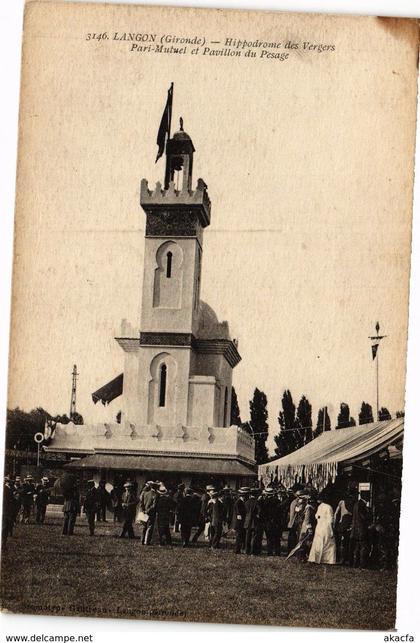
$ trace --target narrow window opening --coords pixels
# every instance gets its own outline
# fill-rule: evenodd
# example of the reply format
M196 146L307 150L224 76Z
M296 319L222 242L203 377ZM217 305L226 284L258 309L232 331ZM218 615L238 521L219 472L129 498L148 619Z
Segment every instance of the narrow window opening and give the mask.
M161 407L165 407L166 399L166 386L167 372L167 368L165 364L162 364L160 371L159 397L159 406Z
M169 251L166 256L166 277L169 278L171 277L172 271L172 258L173 256L171 252Z
M223 426L226 427L227 425L227 421L228 401L228 387L225 387L224 396L224 401Z

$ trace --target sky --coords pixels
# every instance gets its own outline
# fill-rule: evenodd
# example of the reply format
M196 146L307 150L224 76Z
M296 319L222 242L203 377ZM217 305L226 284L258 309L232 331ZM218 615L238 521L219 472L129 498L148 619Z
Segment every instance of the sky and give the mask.
M248 403L256 386L267 394L271 438L278 430L277 416L283 391L290 388L296 404L303 393L312 402L314 421L319 407L327 404L333 423L341 402L347 402L356 417L363 399L375 406L376 383L369 338L377 320L386 336L380 348L380 403L394 413L404 407L404 391L411 211L412 138L415 114L414 55L405 35L371 19L271 16L267 14L252 22L235 13L236 31L241 37L335 43L335 52L296 53L288 61L137 54L124 42L86 41L86 32L96 29L161 33L167 28L156 12L144 13L141 7L115 8L84 7L78 23L69 24L64 9L51 20L51 6L32 8L24 64L17 202L9 404L29 410L40 405L53 414L69 412L72 367L76 363L79 371L77 408L87 422L105 421L118 413L118 398L107 408L92 403L91 393L123 370L123 352L114 340L123 317L139 326L143 260L145 216L139 205L140 180L145 176L151 185L163 179L164 160L155 164L157 131L170 82L174 82L173 127L180 115L195 145L194 180L201 176L207 184L212 204L212 220L204 235L201 295L230 326L232 336L238 339L242 360L233 373L243 420L248 419ZM191 11L171 19L171 33L195 34L204 22ZM207 21L205 37L219 39L231 32L220 11Z

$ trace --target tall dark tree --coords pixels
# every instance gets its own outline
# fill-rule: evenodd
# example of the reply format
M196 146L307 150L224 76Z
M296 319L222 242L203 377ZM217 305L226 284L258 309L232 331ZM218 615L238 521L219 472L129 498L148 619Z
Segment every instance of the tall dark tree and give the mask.
M267 420L268 416L267 407L267 398L264 392L256 388L254 391L253 398L250 402L250 421L255 442L255 456L257 464L266 462L268 458L268 452L266 442L268 435L268 425Z
M282 397L282 409L279 413L278 420L280 427L280 431L274 438L276 445L275 451L278 456L283 456L297 449L299 442L298 433L296 430L296 409L290 390L285 390Z
M75 412L71 414L71 421L76 425L83 425L84 423L84 421L82 415L77 412Z
M303 446L307 443L312 440L312 407L307 398L303 395L299 402L296 414L297 437L299 441L299 448Z
M328 411L328 409L326 406L318 410L317 426L314 433L314 437L319 436L322 432L331 430L331 422Z
M18 407L14 409L8 409L7 413L6 436L6 447L10 449L15 448L19 450L23 450L27 449L31 451L36 451L37 447L34 438L35 433L44 431L45 424L46 420L51 418L50 414L40 407L33 409L30 413L23 411Z
M340 409L339 413L337 417L337 429L345 428L357 425L354 418L350 416L350 410L348 404L344 403L340 403Z
M53 419L57 422L61 424L68 424L70 421L70 419L67 414L62 414L64 415L58 415Z
M380 421L391 420L391 415L389 411L386 407L381 407L378 414L379 415L379 419Z
M230 425L237 426L241 426L242 422L240 415L240 411L239 407L238 400L235 388L232 385L231 398L231 412Z
M361 405L361 409L359 413L359 425L368 424L366 423L371 423L374 421L373 416L372 406L370 404L363 401Z
M116 418L116 423L120 424L121 422L121 420L122 414L120 410L117 414L115 420Z

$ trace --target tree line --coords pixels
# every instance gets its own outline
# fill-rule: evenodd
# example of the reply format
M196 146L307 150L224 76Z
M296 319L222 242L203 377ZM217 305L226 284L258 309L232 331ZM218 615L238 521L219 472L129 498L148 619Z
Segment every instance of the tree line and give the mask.
M285 390L281 400L281 406L278 416L279 432L274 436L275 444L275 452L278 457L282 457L302 447L325 431L331 430L332 426L327 406L318 409L316 423L314 427L312 416L312 406L306 396L302 395L296 407L290 390ZM267 398L264 392L256 388L252 398L249 403L250 411L250 422L242 422L236 391L232 386L231 424L240 426L253 435L255 442L255 454L257 463L265 463L268 459L268 451L266 443L268 436L268 425ZM336 420L335 429L341 429L356 426L356 422L347 403L342 402ZM358 415L358 424L362 425L374 422L373 410L370 404L363 400ZM391 420L391 415L387 407L382 407L379 411L379 420ZM402 417L405 412L399 411L395 417Z
M40 406L27 413L18 407L15 408L7 410L6 433L6 448L11 449L36 451L37 446L34 440L35 434L39 432L43 433L47 420L55 423L68 424L71 420L74 424L83 425L83 417L78 413L73 413L71 418L65 414L53 416Z

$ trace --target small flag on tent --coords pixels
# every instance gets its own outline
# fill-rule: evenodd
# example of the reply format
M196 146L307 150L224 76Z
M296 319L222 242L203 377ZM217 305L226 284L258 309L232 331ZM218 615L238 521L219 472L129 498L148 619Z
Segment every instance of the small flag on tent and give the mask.
M371 348L372 348L372 359L375 360L377 354L379 343L375 343L377 344L373 344Z
M173 84L172 82L168 92L167 99L163 114L161 120L157 136L158 152L155 163L163 155L165 147L166 138L170 136L170 132L172 112L173 90Z

